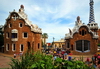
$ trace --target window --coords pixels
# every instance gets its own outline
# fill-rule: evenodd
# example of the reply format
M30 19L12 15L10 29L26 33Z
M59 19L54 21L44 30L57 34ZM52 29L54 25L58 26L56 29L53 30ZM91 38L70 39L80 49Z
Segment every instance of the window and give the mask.
M90 25L93 26L93 24Z
M17 38L17 33L12 33L12 38Z
M38 50L40 48L40 44L38 42Z
M6 51L9 51L9 44L6 44Z
M78 40L80 41L76 41L76 50L81 51L82 51L82 40Z
M86 34L86 31L83 33Z
M24 38L27 38L28 36L28 35L25 31L24 33Z
M6 38L9 38L9 33L6 33Z
M15 51L16 49L16 45L14 44L12 44L12 51Z
M17 29L13 29L11 32L11 37L12 39L10 40L14 41L18 41L18 30Z
M83 36L86 35L87 32L83 30L78 32L80 33L79 34Z
M76 50L80 52L88 52L90 49L90 41L86 40L80 40L76 41Z
M89 48L90 44L91 43L87 40L82 41L84 42L84 51L89 50L90 50L90 46Z
M82 36L84 36L84 30L82 30Z
M67 48L70 48L70 45L68 41L67 44Z
M19 23L19 27L22 27L22 23Z
M20 51L22 52L24 49L24 47L22 43L20 46Z
M13 27L12 26L11 22L9 25L9 28Z

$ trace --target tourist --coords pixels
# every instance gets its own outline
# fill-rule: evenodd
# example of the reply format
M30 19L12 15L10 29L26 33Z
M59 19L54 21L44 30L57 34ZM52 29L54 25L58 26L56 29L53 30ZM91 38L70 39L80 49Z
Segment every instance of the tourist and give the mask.
M20 58L23 54L23 53L22 51L20 54Z
M72 57L70 56L68 56L68 60L71 61L72 59Z
M14 52L14 58L16 58L16 54Z
M93 55L92 58L93 67L96 68L96 64L95 57Z
M61 54L63 59L64 59L64 55L65 51L63 50L62 49Z
M98 64L96 68L96 69L100 69L100 64Z
M94 54L95 62L97 58L97 54Z
M67 59L67 55L68 55L66 50L64 54L64 59Z
M57 58L56 54L54 57L54 60L58 59Z
M89 57L87 57L86 62L86 64L89 64L90 61Z
M54 50L54 54L55 56L57 52L55 51L57 50Z
M92 69L93 65L92 66L92 61L88 63L88 66ZM95 68L96 68L96 67L95 66Z
M96 57L92 56L92 62L95 63L95 58Z
M67 52L68 55L70 53L70 49L68 49Z
M98 54L97 59L100 60L100 54Z

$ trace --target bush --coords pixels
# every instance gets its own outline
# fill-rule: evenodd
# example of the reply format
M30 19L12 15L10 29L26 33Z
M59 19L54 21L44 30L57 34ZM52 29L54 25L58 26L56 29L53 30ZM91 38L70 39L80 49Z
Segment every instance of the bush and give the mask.
M60 59L62 58L58 58L55 60L53 60L53 56L51 55L46 55L38 52L33 54L33 52L29 52L31 53L27 53L21 57L20 57L19 61L18 59L12 59L14 58L10 59L13 61L10 63L11 68L14 69L93 69L95 68L91 68L83 62L81 61L76 60L78 61L71 60L71 61Z

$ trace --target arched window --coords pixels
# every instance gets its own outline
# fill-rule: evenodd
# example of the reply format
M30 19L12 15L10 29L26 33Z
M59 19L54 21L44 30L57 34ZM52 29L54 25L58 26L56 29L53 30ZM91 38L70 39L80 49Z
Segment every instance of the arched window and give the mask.
M9 28L13 27L12 26L11 22L9 25Z
M21 53L24 49L24 47L22 43L20 46L20 51Z
M14 44L12 44L12 51L15 51L16 49L16 45Z
M70 44L71 43L67 42L67 48L70 48Z
M38 50L40 48L40 44L38 42Z
M80 40L76 41L76 50L80 52L86 52L90 51L90 41L86 40Z
M82 36L84 36L84 30L82 30Z
M79 30L79 34L83 36L86 35L87 32L84 30L80 31Z
M9 44L6 44L6 51L9 51Z
M22 27L24 25L21 23L19 23L19 27Z

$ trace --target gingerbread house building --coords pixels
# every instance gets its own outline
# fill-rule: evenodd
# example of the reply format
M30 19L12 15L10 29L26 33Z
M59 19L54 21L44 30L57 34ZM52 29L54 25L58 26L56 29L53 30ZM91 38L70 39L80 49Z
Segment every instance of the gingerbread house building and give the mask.
M94 1L92 0L90 0L90 4L89 2L90 8L89 23L86 25L83 23L82 22L80 19L80 18L78 15L76 22L75 23L75 27L71 30L70 28L69 31L70 32L65 35L65 39L66 41L65 40L66 48L70 48L72 50L73 54L82 54L80 55L85 54L95 54L97 52L98 44L100 44L100 30L98 26L98 23L95 22L94 13L94 7L93 9Z
M17 12L14 10L12 13L11 11L7 19L6 20L5 24L3 28L4 34L4 53L8 54L12 54L21 52L25 53L26 51L30 51L32 49L33 51L37 51L41 50L41 35L42 33L41 28L40 28L36 25L31 23L31 21L29 21L27 16L24 11L24 7L25 6L21 5L19 11Z

